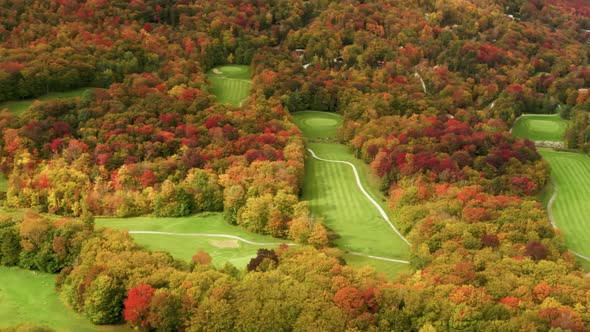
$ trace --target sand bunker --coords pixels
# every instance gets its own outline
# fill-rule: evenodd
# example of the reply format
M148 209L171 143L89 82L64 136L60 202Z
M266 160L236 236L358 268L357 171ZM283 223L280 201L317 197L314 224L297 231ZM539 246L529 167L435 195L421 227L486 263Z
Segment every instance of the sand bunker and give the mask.
M220 248L238 248L239 246L238 241L236 240L210 240L208 241L210 245Z
M223 72L216 68L213 68L212 71L213 73L218 75L223 74Z

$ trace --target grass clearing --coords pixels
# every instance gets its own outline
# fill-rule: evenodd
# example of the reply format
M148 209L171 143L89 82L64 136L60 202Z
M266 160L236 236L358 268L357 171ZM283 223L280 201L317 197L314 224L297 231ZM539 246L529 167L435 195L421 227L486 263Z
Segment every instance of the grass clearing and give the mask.
M228 261L239 268L245 267L251 258L255 257L257 249L270 247L248 244L240 241L215 237L180 236L157 234L131 234L135 241L150 250L159 251L166 251L175 257L187 261L200 249L206 251L212 258L212 262L217 266L221 266ZM152 231L178 233L186 233L229 234L255 242L276 243L276 246L287 241L262 235L251 233L239 227L228 224L220 213L174 218L138 217L130 218L96 218L96 225L122 230L135 231Z
M338 133L338 129L342 123L342 119L340 115L333 113L314 111L305 111L293 114L294 120L306 138L311 141L322 139L335 139Z
M552 170L551 175L557 186L557 194L552 206L552 213L557 226L563 234L569 248L585 256L590 256L590 218L590 173L590 157L584 154L568 152L560 152L547 149L539 149L540 154L550 163Z
M58 295L54 289L55 275L48 274L11 267L0 266L0 328L12 327L26 323L38 326L45 326L60 331L130 331L125 326L95 326L84 317L67 308L59 299Z
M16 115L19 115L26 111L35 101L46 102L53 99L66 99L68 98L81 97L86 91L94 89L92 88L81 88L73 90L64 92L52 92L42 96L35 98L26 99L20 100L9 101L0 103L0 110L7 108L9 112L10 112Z
M523 138L527 138L533 141L553 141L560 142L564 141L564 136L569 124L567 120L562 119L558 114L552 115L542 115L528 114L521 117L515 122L511 132L516 136Z
M238 107L243 99L244 100L249 94L251 82L250 72L248 66L242 65L226 65L214 68L207 73L208 78L211 83L212 92L217 96L217 101L221 103L227 103Z
M305 163L305 184L302 199L309 200L313 215L325 217L325 224L339 236L334 242L340 249L364 254L404 260L409 257L409 247L389 226L376 208L363 194L357 185L353 171L349 165L321 161L308 156ZM355 158L347 146L335 143L308 143L308 148L312 149L320 158L350 162L357 168L361 182L367 192L386 212L391 220L394 214L388 211L386 198L378 189L379 181L364 162ZM294 120L309 140L333 138L342 121L338 115L318 112L299 112L292 115ZM346 255L347 261L356 266L370 265L391 276L396 274L400 271L409 269L409 265L380 261L364 257Z

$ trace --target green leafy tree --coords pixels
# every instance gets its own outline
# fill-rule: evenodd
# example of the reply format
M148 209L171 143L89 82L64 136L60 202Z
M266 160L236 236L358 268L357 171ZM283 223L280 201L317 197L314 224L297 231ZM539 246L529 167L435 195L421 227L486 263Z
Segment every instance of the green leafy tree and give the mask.
M125 289L122 284L111 276L103 274L97 277L90 285L85 294L83 310L84 315L93 323L98 325L119 323L123 317L123 301L125 298Z

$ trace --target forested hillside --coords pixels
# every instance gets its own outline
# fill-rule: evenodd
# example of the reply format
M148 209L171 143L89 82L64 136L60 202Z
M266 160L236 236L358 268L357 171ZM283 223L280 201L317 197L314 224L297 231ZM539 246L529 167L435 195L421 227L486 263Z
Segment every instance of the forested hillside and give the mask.
M590 99L590 2L583 0L330 1L154 0L113 1L41 0L0 0L0 103L80 88L91 88L80 97L36 102L20 115L7 108L0 112L0 172L8 179L3 208L28 212L0 217L0 264L59 274L56 286L64 303L96 324L126 323L146 330L341 331L345 330L464 331L583 330L590 329L590 281L535 197L549 183L550 168L531 141L513 136L508 129L524 113L558 114L573 121L565 136L568 147L588 152ZM343 253L330 242L336 237L300 198L305 182L306 141L290 113L307 110L339 113L344 119L337 137L373 170L395 216L392 222L411 245L410 271L391 280L369 268L355 269L345 264ZM93 227L94 216L132 216L179 217L202 212L222 212L226 221L250 231L297 242L297 246L261 250L244 271L230 265L214 267L208 254L199 251L188 264L161 252L148 252L123 232ZM218 101L207 73L227 64L248 65L253 78L249 96L236 106Z

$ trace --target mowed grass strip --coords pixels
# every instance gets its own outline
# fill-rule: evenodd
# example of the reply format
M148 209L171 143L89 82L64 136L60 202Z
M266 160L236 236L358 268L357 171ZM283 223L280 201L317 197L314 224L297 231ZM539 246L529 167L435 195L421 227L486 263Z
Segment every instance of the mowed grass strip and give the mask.
M552 212L557 226L564 235L567 244L569 248L585 256L590 256L590 157L584 154L567 152L559 152L547 149L539 149L540 154L550 163L552 170L551 175L557 186L557 195L552 206Z
M251 84L251 79L248 66L242 65L227 65L214 68L207 73L208 78L211 83L212 92L217 96L217 102L226 103L239 106L241 101L245 99L249 95L249 91Z
M569 124L567 120L562 119L558 114L552 115L540 115L528 114L521 117L515 122L512 131L515 136L523 138L527 138L533 141L553 141L560 142L564 141L564 136Z
M17 268L0 266L0 328L7 328L27 323L33 325L49 327L59 331L129 331L123 326L95 326L83 317L66 307L60 300L54 288L56 276Z
M357 184L351 167L345 164L325 162L310 157L306 159L305 182L303 199L310 201L310 206L313 214L325 217L325 224L340 236L334 243L339 247L345 250L372 255L405 260L408 256L409 247L389 226L379 213L375 206L364 196ZM366 165L354 158L348 147L340 144L326 143L312 143L308 146L321 158L346 161L353 163L357 167L363 185L367 191L383 208L387 208L385 199L375 187L369 185Z
M409 247L390 227L373 204L364 195L358 186L352 168L348 165L317 160L309 155L305 163L305 182L302 199L308 200L313 214L319 217L324 217L326 225L340 237L334 242L341 249L369 255L405 260L409 257ZM307 144L320 158L350 162L357 168L361 182L367 192L387 213L389 218L393 220L391 211L388 211L385 197L378 189L379 180L371 171L369 166L353 156L349 147L341 144L316 142ZM342 122L341 116L333 113L306 111L292 114L294 121L307 139L334 139ZM390 267L383 270L384 266L404 264L379 261L364 257L346 255L352 265L370 265L381 271L391 275L399 269L406 269L407 267Z
M19 115L28 110L35 101L46 102L53 99L65 99L69 98L82 97L86 91L94 90L92 88L82 88L64 92L54 92L35 98L26 99L20 100L9 101L0 103L0 110L7 108L9 112L10 112L16 115Z
M224 221L221 214L215 213L176 218L139 217L131 218L96 218L96 225L122 230L135 231L152 231L189 234L193 233L226 234L240 237L251 241L263 243L276 243L276 246L261 246L248 244L243 242L226 238L193 236L184 236L157 234L131 234L135 241L150 250L168 252L174 257L187 261L200 249L208 253L212 258L212 263L220 267L228 261L237 267L241 268L245 267L251 258L255 257L258 249L262 248L277 247L282 243L291 242L288 241L251 233L241 228L231 225Z

